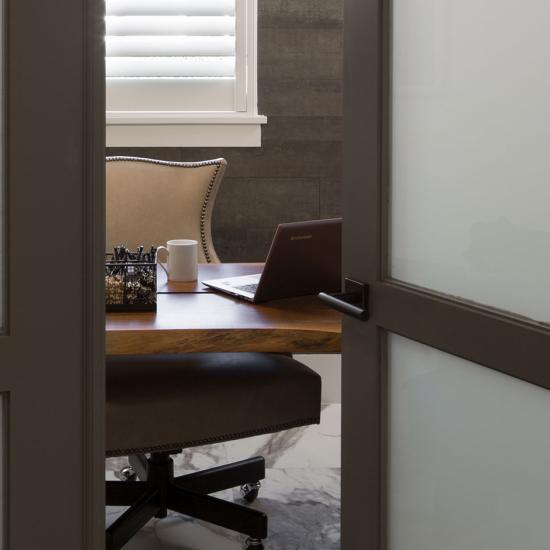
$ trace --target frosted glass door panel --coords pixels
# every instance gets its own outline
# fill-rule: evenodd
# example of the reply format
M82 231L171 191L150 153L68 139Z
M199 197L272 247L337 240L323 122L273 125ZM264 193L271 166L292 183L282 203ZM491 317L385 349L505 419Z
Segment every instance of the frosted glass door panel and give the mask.
M393 7L391 252L390 269L393 278L521 314L542 321L550 321L550 36L548 30L550 3L539 0L393 0Z
M7 547L6 540L6 520L4 499L5 493L5 483L6 475L5 466L6 462L5 458L6 454L6 415L6 409L5 396L0 394L0 550L2 550Z
M4 8L3 4L0 0L0 336L5 330L5 307L6 295L5 282L6 260L5 256L6 214L5 192L4 181L4 115L2 106L4 102L4 87L2 65L3 67L3 52L2 48L3 40L3 21L2 17Z
M545 550L550 548L550 431L550 392L543 389L392 334L389 339L389 383L388 550Z

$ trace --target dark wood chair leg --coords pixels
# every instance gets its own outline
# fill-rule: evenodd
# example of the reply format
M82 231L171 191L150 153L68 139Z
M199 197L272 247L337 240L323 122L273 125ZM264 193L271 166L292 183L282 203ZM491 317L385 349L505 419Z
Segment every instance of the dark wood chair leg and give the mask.
M162 518L166 516L168 509L248 535L251 539L250 548L263 548L260 541L267 537L267 516L259 511L209 496L209 493L243 485L254 484L265 477L265 463L263 457L258 457L173 479L173 461L170 457L170 452L153 453L147 461L143 455L130 456L131 465L141 479L146 468L147 481L106 481L106 500L108 505L131 506L106 530L106 550L119 550L153 517Z
M136 455L130 455L128 458L129 463L132 468L140 481L147 481L147 457L143 454L138 454Z
M263 457L257 457L226 465L221 466L198 472L177 477L173 482L179 487L194 492L206 494L212 493L250 483L255 483L265 478L265 461Z
M146 523L157 514L160 508L160 499L159 490L152 489L147 491L127 510L106 530L106 550L118 550L124 546Z
M168 488L167 502L168 508L179 513L212 523L219 526L243 533L254 539L263 539L267 537L267 515L259 511L232 503L224 501L208 495L192 492L174 485Z
M147 491L148 487L146 483L133 481L106 481L106 505L115 506L130 506L139 500L143 495Z

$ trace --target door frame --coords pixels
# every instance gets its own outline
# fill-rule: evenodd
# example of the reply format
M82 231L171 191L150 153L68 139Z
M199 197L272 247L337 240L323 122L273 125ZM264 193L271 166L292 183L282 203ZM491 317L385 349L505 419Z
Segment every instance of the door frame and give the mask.
M344 211L343 254L344 276L368 283L370 299L370 319L367 324L351 319L344 319L342 402L343 407L342 546L344 550L386 550L387 384L387 333L391 332L550 390L550 370L548 364L550 345L550 326L504 311L392 280L388 270L389 251L390 131L390 49L391 39L390 0L345 0L344 169Z
M85 282L83 286L83 300L87 322L85 326L85 342L83 368L84 391L83 406L84 430L83 443L83 491L84 495L83 520L83 550L97 550L105 546L105 411L106 405L105 382L105 280L104 276L106 211L105 186L106 125L105 112L105 0L83 0L83 37L84 49L83 94L84 178L84 247L88 252L84 259Z
M45 547L92 550L104 547L104 399L104 190L105 126L104 103L104 9L102 0L54 0L45 4L39 0L4 0L3 6L4 158L3 190L6 201L6 328L0 335L0 390L8 407L4 443L6 463L4 546L13 550ZM42 292L36 280L48 290Z

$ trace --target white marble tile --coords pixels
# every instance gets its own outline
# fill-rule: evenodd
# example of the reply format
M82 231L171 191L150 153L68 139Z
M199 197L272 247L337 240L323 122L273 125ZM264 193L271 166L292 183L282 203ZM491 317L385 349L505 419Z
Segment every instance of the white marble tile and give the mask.
M254 456L265 456L267 468L339 468L341 463L340 441L340 430L341 404L332 404L324 407L321 416L321 424L304 427L230 442L226 444L229 461L235 461Z
M206 469L225 464L229 461L225 444L213 444L199 447L184 449L182 453L173 457L174 461L175 471L179 476L193 471Z
M340 535L340 471L336 469L319 469L315 470L297 469L269 469L263 482L259 497L252 507L269 514L269 536L265 543L266 550L338 550ZM168 517L162 520L153 519L125 546L126 550L239 550L245 537L237 533L206 523L171 513ZM109 525L123 512L123 508L107 507L107 524ZM242 503L238 489L234 489L217 496Z
M236 533L232 533L226 530L216 528L197 521L190 521L174 516L170 516L162 521L158 520L151 528L160 550L242 550L243 537ZM147 541L140 541L138 536L135 541L134 546L128 545L126 550L148 550L155 547L147 546Z
M340 538L340 469L317 469L313 470L299 469L271 469L266 472L266 478L262 483L261 496L253 506L267 513L269 518L269 535L266 548L270 550L286 550L290 549L309 550L338 550Z
M274 434L187 450L175 459L177 476L198 469L204 469L258 455L265 456L268 467L259 498L252 506L266 512L269 518L269 536L266 542L266 550L338 550L340 546L340 405L331 405L324 407L320 426L311 426ZM125 550L237 550L242 547L243 535L212 525L171 513L167 519L153 520L125 546ZM107 461L107 479L114 479L114 471L127 463L125 457ZM239 489L235 487L216 496L241 503ZM124 509L109 506L106 511L107 524L112 523Z
M210 445L186 449L181 453L173 456L175 471L179 476L193 471L211 468L217 466L228 463L229 461L225 444ZM106 470L113 472L117 471L126 466L128 462L126 457L115 457L106 460Z

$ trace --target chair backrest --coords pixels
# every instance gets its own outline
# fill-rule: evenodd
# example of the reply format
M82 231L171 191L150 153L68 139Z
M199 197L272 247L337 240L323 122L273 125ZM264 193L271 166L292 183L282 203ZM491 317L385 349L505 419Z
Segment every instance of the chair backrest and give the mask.
M199 244L199 263L214 263L220 261L214 249L211 230L211 219L215 200L227 163L223 158L198 162L172 162L133 157L107 157L106 174L106 251L112 251L113 247L122 244L130 248L135 248L140 245L148 246L165 244L167 240L183 238L197 240Z

